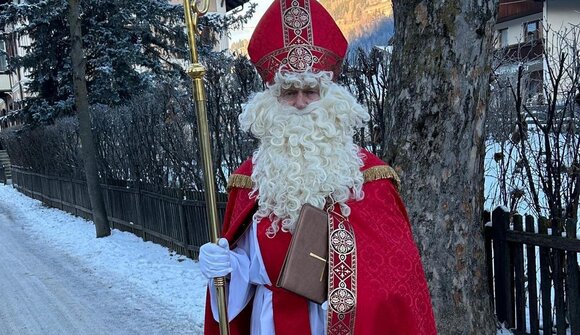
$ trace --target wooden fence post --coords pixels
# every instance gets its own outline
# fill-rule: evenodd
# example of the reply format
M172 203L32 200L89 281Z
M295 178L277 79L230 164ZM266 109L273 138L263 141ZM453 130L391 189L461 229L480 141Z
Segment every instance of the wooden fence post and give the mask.
M553 269L552 271L555 295L556 324L557 334L560 335L565 335L567 327L564 294L564 272L563 274L564 266L564 251L557 249L552 249ZM565 223L558 219L552 218L552 235L555 236L561 237L562 227Z
M570 322L571 334L574 335L580 335L580 278L577 254L575 251L567 251L567 272L568 276L566 281L567 285L568 299L567 298L568 306L568 314ZM576 227L576 220L568 219L566 223L567 237L575 240L577 236Z
M17 187L18 190L22 190L22 192L28 196L29 192L29 185L30 187L28 180L22 171L19 169L18 171L19 175L19 179Z
M36 188L35 187L35 178L30 173L28 176L29 181L31 181L30 184L31 188L30 193L31 194L30 197L34 199L35 199L35 195L34 193Z
M533 335L539 335L539 324L537 291L536 260L535 245L527 245L526 249L527 261L528 292L529 296L530 334ZM525 220L526 232L535 233L534 224L534 218L530 215L526 215Z
M37 199L36 194L38 188L37 185L35 176L34 176L31 174L28 175L28 176L31 182L32 187L31 198L36 199Z
M496 312L499 322L505 323L506 329L514 325L513 300L513 290L511 286L511 279L510 252L508 243L506 239L506 234L509 227L509 212L498 206L493 212L492 217L494 256L495 281L496 295Z
M494 303L493 276L493 263L492 240L492 227L487 225L489 222L491 225L491 213L486 210L483 215L484 231L484 243L486 259L486 266L488 286L489 295L490 299L490 304L493 311L494 307Z
M525 276L524 271L524 265L523 244L518 243L511 246L514 248L514 259L516 295L516 330L525 332L526 328L525 313L526 300L525 289L525 284L524 280ZM513 231L523 232L523 221L521 215L518 214L513 216Z
M60 174L58 178L59 194L59 198L61 206L61 210L65 211L64 204L64 199L63 184L62 186L64 177L63 176L62 178Z
M42 180L37 176L33 174L31 174L31 178L33 179L34 187L34 194L31 196L35 199L41 201L41 196L38 195L42 193Z
M100 184L101 188L104 192L103 193L106 213L108 218L107 219L112 229L118 228L114 220L111 219L115 218L115 214L113 211L113 201L112 196L114 191L110 188L108 183L103 184ZM122 204L121 202L121 209L120 213L123 213Z
M169 231L168 230L168 222L166 214L166 206L164 201L160 199L156 199L157 208L159 209L161 225L157 227L159 228L158 232L162 232L165 235L170 235ZM176 249L172 241L169 241L168 244L169 249L171 249L176 250ZM157 186L156 188L159 193L163 194L162 191L162 187Z
M137 195L136 204L137 214L139 222L139 224L141 227L141 236L143 240L143 241L147 241L146 229L145 225L144 216L142 212L142 204L141 187L141 183L142 182L138 181L136 182L137 188Z
M44 175L39 175L40 185L39 199L42 203L46 205L47 203L46 198L46 194L50 193L49 192L46 187L46 180L47 180Z
M550 249L546 247L540 247L540 274L541 280L540 289L541 287L542 315L543 323L542 327L544 335L548 335L552 334L551 297L551 279L550 270L551 266L550 257ZM539 224L539 233L546 235L549 223L547 219L543 217L540 217Z
M178 189L177 196L178 194L178 201L179 219L183 236L182 242L184 243L185 247L186 256L193 258L193 254L189 247L191 243L189 233L188 224L186 220L184 205L184 193L182 189Z
M78 216L77 202L76 198L75 185L72 175L71 177L70 175L69 180L71 184L72 196L72 204L74 208L74 212L75 216Z
M35 182L35 178L31 174L27 174L27 177L30 188L28 188L29 192L31 198L36 199L35 196L34 192L36 191Z

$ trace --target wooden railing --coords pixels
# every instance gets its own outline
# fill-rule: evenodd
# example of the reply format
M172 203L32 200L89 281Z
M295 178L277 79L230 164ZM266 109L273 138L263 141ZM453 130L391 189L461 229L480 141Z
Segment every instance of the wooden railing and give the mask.
M490 292L498 319L517 334L565 334L580 335L580 282L578 258L580 251L580 242L577 238L577 222L569 220L564 227L566 234L562 234L561 229L549 229L550 225L549 220L542 218L538 220L531 216L512 215L499 206L491 215L485 215L485 244Z
M102 185L109 220L113 228L134 233L147 241L151 241L168 247L183 255L193 258L197 258L199 247L209 240L209 236L206 211L203 192L165 188L137 182L117 181L109 181ZM32 172L20 167L12 166L13 186L19 191L52 207L58 208L88 220L92 220L92 211L85 181L59 176L49 176ZM218 209L221 222L225 210L226 194L218 194Z

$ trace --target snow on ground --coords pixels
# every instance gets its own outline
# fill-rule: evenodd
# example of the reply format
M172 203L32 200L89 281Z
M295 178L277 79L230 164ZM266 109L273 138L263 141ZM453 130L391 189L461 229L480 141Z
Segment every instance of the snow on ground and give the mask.
M56 209L48 208L38 201L24 196L10 186L0 185L0 227L5 235L11 234L10 251L0 250L0 273L12 272L12 282L25 283L15 289L24 291L37 290L33 292L17 292L7 304L5 298L0 306L0 335L27 334L41 335L54 334L202 334L206 280L200 273L196 262L170 252L167 248L142 240L134 234L113 230L110 237L96 239L94 227L91 222ZM43 277L37 287L31 288L17 276ZM9 281L0 276L0 283L4 290L3 296L15 292L5 291ZM28 268L20 274L14 267L28 262ZM33 263L34 256L51 264ZM497 335L510 334L509 330L499 329ZM20 245L35 252L18 251ZM44 274L45 266L56 273ZM39 301L24 301L38 296ZM26 313L40 316L31 319ZM7 244L0 236L0 243ZM5 227L8 221L12 226ZM60 291L69 291L66 295ZM89 306L93 301L95 306Z
M29 248L15 255L6 255L10 250L0 256L0 263L4 257L10 257L12 261L27 263L26 259L16 259L22 257L30 259L36 256L24 253L33 248L40 257L51 255L46 262L59 263L54 268L61 269L59 259L67 259L66 264L61 266L74 273L89 272L91 283L79 283L75 286L86 287L87 292L93 290L92 285L100 284L110 288L117 288L121 298L130 303L141 304L150 312L144 315L148 319L141 322L144 328L119 333L176 334L201 334L203 325L203 311L206 280L200 273L196 262L181 256L172 254L167 248L148 242L144 242L138 237L129 233L113 230L111 236L99 239L95 238L95 230L92 223L59 210L45 207L41 202L24 196L9 186L0 185L0 225L4 226L11 221L12 235L15 241L19 238L24 241L14 242L15 248L26 243ZM58 334L57 329L27 330L23 328L16 334ZM120 297L109 297L104 294L92 292L92 299L97 299L96 304L108 305L107 299L116 299ZM9 306L0 306L0 324L4 324L2 317L9 313ZM156 326L149 321L153 317L159 317L158 323L164 323L163 327L156 329L150 329ZM58 273L44 275L49 279L62 275ZM45 312L49 313L55 306L46 306ZM136 310L130 318L139 317L140 313ZM0 330L0 334L12 334L7 330ZM44 303L32 301L29 305L36 305ZM53 283L55 287L69 283ZM78 268L70 268L69 264L75 264ZM41 287L49 285L43 280ZM133 322L132 327L140 322ZM23 275L15 272L15 276ZM29 269L23 274L28 275ZM106 301L99 301L102 297Z
M504 328L503 324L502 327L497 331L497 335L513 335L513 333L509 330L505 328Z

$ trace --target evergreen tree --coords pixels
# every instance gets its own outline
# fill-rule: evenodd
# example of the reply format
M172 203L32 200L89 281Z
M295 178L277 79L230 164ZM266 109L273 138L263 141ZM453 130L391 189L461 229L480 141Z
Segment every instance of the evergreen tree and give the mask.
M83 43L86 55L86 73L90 104L118 105L143 92L156 77L182 79L186 78L177 60L186 58L187 52L186 36L183 21L183 6L170 4L165 0L130 1L126 0L91 0L81 2L81 22L83 29ZM0 25L7 27L4 39L26 36L31 40L31 45L25 47L25 56L11 58L9 66L13 69L21 67L28 71L30 81L26 90L33 96L26 100L25 115L29 121L49 122L55 117L74 113L74 99L70 58L71 47L67 17L67 0L33 0L28 3L12 3L4 5L0 17Z

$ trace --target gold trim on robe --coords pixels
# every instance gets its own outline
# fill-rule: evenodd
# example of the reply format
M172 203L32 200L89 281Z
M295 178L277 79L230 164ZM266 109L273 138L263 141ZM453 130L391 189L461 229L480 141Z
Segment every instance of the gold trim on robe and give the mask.
M381 179L391 179L394 183L397 189L399 189L401 181L397 174L393 168L387 165L378 165L380 166L375 166L363 171L364 182L366 183ZM253 189L254 184L250 176L245 175L241 174L231 174L228 180L227 188L228 192L231 188L244 188Z
M356 240L353 228L348 219L341 215L339 206L335 204L334 209L329 209L329 261L328 292L327 335L350 335L354 334L355 324L357 293L357 255Z
M387 165L379 165L370 168L364 171L363 170L364 182L371 182L380 179L391 179L395 184L395 188L399 189L401 181L397 174L393 168Z
M227 191L228 191L232 188L245 188L252 189L253 187L253 181L252 181L250 176L245 175L241 174L231 174L228 180L227 187Z

